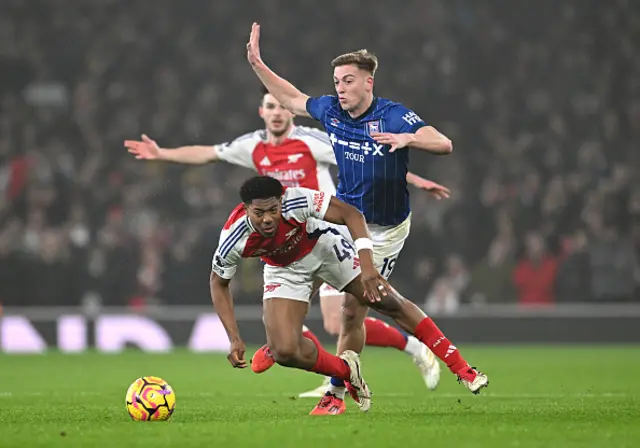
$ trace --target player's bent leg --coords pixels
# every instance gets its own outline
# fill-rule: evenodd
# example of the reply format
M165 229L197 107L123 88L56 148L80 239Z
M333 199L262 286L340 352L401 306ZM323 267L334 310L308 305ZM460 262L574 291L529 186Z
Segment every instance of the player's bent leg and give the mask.
M362 323L367 311L366 307L361 306L356 298L346 294L341 321L341 328L337 352L342 353L341 358L353 364L355 369L359 363L359 358L358 354L364 346L364 328ZM338 403L344 410L344 398L346 389L344 379L337 377L332 377L324 395L316 407L312 410L312 414L323 414L332 413L325 410ZM360 378L356 378L352 375L348 382L350 394L362 411L367 411L371 405L370 394L367 383ZM351 360L345 358L343 354L349 354Z
M361 353L365 345L366 335L364 322L368 312L368 307L360 303L358 299L350 294L346 294L344 300L342 308L341 327L338 343L338 352L345 350L351 350L357 353Z
M303 336L304 336L312 340L318 347L322 347L321 343L317 337L307 326L303 326ZM321 300L322 296L322 290L320 287L320 283L318 283L317 286L314 283L314 291L310 297L318 297L318 300Z
M263 301L265 330L267 335L267 344L276 363L289 367L311 370L317 361L318 353L316 345L309 339L302 336L303 321L307 311L307 302L282 298L270 298Z
M349 351L343 352L340 357L330 354L307 338L302 336L302 323L307 311L306 303L298 300L271 297L264 301L264 320L267 339L273 358L277 363L286 367L297 368L353 382L355 387L368 394L368 389L362 377L359 359L356 353ZM361 409L367 411L368 407Z
M366 317L364 323L366 334L365 345L369 346L386 347L392 347L409 355L420 372L428 389L435 390L439 384L440 374L440 366L436 357L429 349L414 336L401 331L381 320L371 317Z
M406 331L412 334L425 345L440 359L446 364L450 371L458 376L458 380L473 393L477 393L489 384L487 376L471 367L462 356L456 346L451 343L433 321L418 307L412 302L406 299L392 288L387 295L383 297L381 301L373 303L368 301L364 296L364 289L359 277L346 286L345 290L356 297L362 305L366 305L394 319L398 325Z
M366 346L392 347L405 352L410 356L418 369L428 389L435 390L439 384L440 376L440 365L436 357L426 346L413 336L400 331L382 321L368 317L365 321L367 339ZM374 226L370 228L371 235L374 247L374 263L377 269L384 278L388 280L392 273L410 231L411 223L410 215L403 223L393 227L384 227Z
M339 336L341 321L342 303L344 294L339 292L329 285L324 283L318 287L320 307L323 319L324 328L327 333L333 336ZM317 387L308 391L300 393L298 396L301 398L323 398L329 386L331 378L326 376L322 383ZM317 337L305 326L303 329L303 335L317 342Z
M340 335L338 341L338 352L348 350L359 353L363 350L366 338L364 322L369 308L360 303L357 298L349 294L345 294L343 305L342 319ZM347 390L351 396L359 406L360 402L358 391L350 382L346 382L334 377L331 380L328 392L343 398Z
M332 290L320 290L320 305L323 321L324 328L327 333L332 336L338 336L340 332L344 294L339 292L330 286L325 285Z
M364 346L365 336L364 320L369 308L361 304L358 299L346 293L343 304L341 322L341 329L338 341L337 352L340 353L346 350L350 350L360 354ZM328 391L337 395L343 397L345 393L345 382L337 378L332 378L330 384Z
M331 377L325 376L321 384L317 387L309 391L303 392L298 395L299 398L320 398L324 396L328 387L329 387ZM313 332L306 326L303 326L302 333L303 336L313 341L318 349L323 348L320 342Z
M387 347L394 348L400 351L404 351L408 342L408 335L387 324L386 322L372 317L366 317L364 323L366 334L365 346Z

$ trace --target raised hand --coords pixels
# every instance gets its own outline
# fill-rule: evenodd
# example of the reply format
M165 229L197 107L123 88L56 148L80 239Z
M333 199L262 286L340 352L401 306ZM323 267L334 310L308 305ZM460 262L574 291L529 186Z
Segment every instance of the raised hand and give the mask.
M126 140L123 145L128 149L128 152L135 155L136 159L155 160L159 158L160 149L156 142L148 137L146 134L141 135L142 141Z
M247 58L249 63L253 66L255 66L261 62L262 62L260 52L259 42L260 38L260 25L255 22L252 25L249 41L247 45Z

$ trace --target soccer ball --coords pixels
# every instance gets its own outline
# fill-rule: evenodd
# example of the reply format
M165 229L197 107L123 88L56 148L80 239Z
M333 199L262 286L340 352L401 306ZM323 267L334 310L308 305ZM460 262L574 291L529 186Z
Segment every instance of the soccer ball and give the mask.
M161 421L168 420L174 412L176 401L175 393L169 384L161 378L152 376L147 376L136 379L129 387L126 394L126 409L133 420L140 421Z

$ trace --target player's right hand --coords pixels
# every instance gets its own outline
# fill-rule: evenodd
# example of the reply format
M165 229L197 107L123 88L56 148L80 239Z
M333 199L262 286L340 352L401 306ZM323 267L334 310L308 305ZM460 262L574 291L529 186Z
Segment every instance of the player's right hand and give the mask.
M259 48L260 30L260 26L257 22L253 22L249 41L247 45L247 58L249 63L254 66L261 62L260 47Z
M158 145L155 141L151 139L145 134L141 135L142 141L126 140L123 145L128 149L128 152L134 154L137 160L138 159L155 160L159 158L160 149Z
M387 281L375 270L369 274L363 271L361 274L361 281L363 285L365 298L373 303L382 301L388 294L390 287Z
M244 357L246 349L244 342L240 339L236 339L231 341L230 352L227 357L229 361L234 368L247 368L248 364Z

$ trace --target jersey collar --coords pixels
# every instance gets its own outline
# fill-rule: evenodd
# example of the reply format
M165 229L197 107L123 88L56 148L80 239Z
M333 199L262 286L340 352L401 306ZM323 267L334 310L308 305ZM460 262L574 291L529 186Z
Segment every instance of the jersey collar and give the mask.
M292 134L294 133L296 129L296 125L294 124L293 123L289 131L286 135L283 141L283 143L287 140L292 138ZM274 146L273 144L269 143L266 128L265 131L263 142L272 146Z
M343 110L343 111L348 118L352 121L356 122L367 116L372 113L375 109L377 105L378 99L378 97L374 96L371 104L367 110L363 113L357 117L353 118L347 112Z
M245 221L248 227L252 233L255 233L256 231L250 220L248 213L245 216Z

